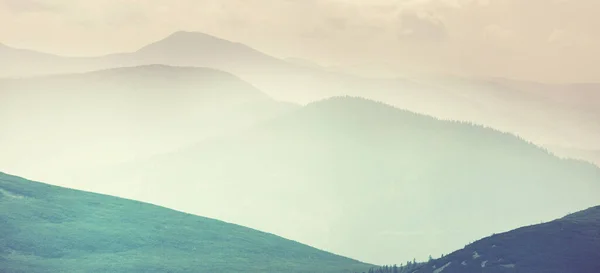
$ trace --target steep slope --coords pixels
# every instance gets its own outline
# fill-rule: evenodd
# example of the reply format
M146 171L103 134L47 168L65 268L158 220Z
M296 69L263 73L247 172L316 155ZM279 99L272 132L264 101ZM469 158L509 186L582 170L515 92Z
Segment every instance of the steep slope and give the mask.
M0 161L0 165L8 171L21 173L33 178L50 182L67 183L65 175L79 169L96 168L134 158L172 150L198 141L206 137L232 132L295 108L292 104L274 101L251 85L228 73L206 68L191 68L151 65L146 66L112 69L87 73L0 80L0 122L3 126L3 132L0 136L0 148L5 156Z
M515 272L546 273L596 273L600 268L600 207L594 207L550 222L521 228L504 233L491 236L468 245L464 248L442 258L430 262L415 272L422 273L434 272L455 273L488 272L504 273Z
M124 165L120 168L107 170L104 175L94 174L88 182L99 181L97 191L152 202L249 226L306 242L322 248L382 264L425 258L429 255L446 253L469 241L500 230L508 230L540 221L553 219L577 208L590 206L599 202L600 170L591 164L557 158L545 150L506 133L464 123L443 121L394 108L384 104L357 98L333 98L310 104L298 110L234 136L210 140L180 151Z
M148 204L47 185L0 173L0 271L5 273L30 272L229 272L352 272L364 269L368 265L269 234L243 227L215 220L174 211Z

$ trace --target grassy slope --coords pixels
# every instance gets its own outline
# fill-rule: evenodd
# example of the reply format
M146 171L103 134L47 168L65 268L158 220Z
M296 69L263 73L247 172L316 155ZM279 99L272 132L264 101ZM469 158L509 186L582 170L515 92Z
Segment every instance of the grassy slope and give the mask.
M347 270L360 270L368 267L356 261L315 249L305 245L251 229L215 220L178 212L148 204L96 194L67 189L30 181L17 177L0 173L0 272L226 272L343 272Z

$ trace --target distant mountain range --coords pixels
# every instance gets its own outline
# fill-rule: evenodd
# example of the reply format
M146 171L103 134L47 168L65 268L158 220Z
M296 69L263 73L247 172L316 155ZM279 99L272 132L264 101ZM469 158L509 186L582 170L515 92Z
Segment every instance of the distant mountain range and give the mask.
M0 173L0 273L41 272L109 272L113 273L152 272L223 272L291 272L306 273L321 272L326 273L361 272L371 267L366 264L319 250L305 245L266 233L215 220L183 213L143 203L52 186Z
M330 77L319 71L314 71L305 67L295 65L267 55L242 44L232 42L202 33L179 31L159 41L150 44L134 52L115 54L97 57L63 57L26 50L22 50L4 46L0 48L0 58L4 59L0 67L0 77L17 77L56 74L86 72L111 68L158 64L177 66L208 67L229 72L248 80L262 89L270 92L274 90L276 85L279 92L270 94L284 95L297 101L304 101L329 95L317 93L324 91L320 89L315 93L309 94L307 87L314 85L310 82L317 80L323 82L323 77ZM283 87L291 88L294 90L287 90Z
M476 239L498 231L505 231L542 220L546 221L580 208L593 206L600 201L600 169L591 164L558 158L547 151L510 134L466 123L445 121L397 109L384 104L359 98L339 97L313 103L230 136L211 139L193 146L75 179L94 186L94 191L155 203L185 211L220 219L271 232L344 255L381 263L402 259L421 258L450 251L467 241Z
M0 79L0 122L4 133L0 135L0 166L7 171L59 185L136 199L264 230L349 256L381 263L448 252L467 241L561 215L567 212L599 203L600 171L595 165L560 158L530 142L546 145L558 154L597 162L598 131L596 84L546 85L503 79L465 79L456 77L371 79L323 70L318 67L277 59L241 44L199 33L179 32L134 52L90 58L69 58L0 46L0 75L15 77ZM336 97L342 93L384 101L390 105L360 98ZM484 126L433 118L413 112L454 120L473 121ZM280 100L300 102L318 101L302 106ZM519 137L501 131L518 133Z
M4 170L23 174L33 178L53 182L61 181L65 174L71 174L76 171L86 171L90 168L100 168L137 158L170 151L199 141L208 137L230 133L294 109L299 106L273 100L251 85L228 73L206 68L173 67L161 65L150 65L137 67L118 68L79 74L70 74L21 79L0 79L0 121L6 134L0 134L0 150L4 151L0 163Z
M526 272L531 273L596 273L600 268L600 207L595 207L572 214L560 219L537 225L528 226L504 233L491 236L468 245L464 248L442 258L429 262L413 273L478 273L483 272L506 273Z
M322 68L309 62L295 59L285 60L275 58L242 44L195 32L177 32L134 52L87 58L70 58L0 46L0 77L18 77L45 74L73 73L127 66L127 67L153 64L181 66L208 67L233 73L275 99L303 104L329 97L343 95L359 96L386 102L400 108L435 116L444 119L471 121L505 131L516 133L538 144L550 147L560 146L567 149L553 150L563 156L576 157L581 155L568 152L574 150L600 150L600 125L597 121L600 107L600 84L593 83L564 85L535 83L515 80L447 77L408 77L369 78L340 72L357 69ZM585 156L586 160L599 164L596 158Z
M600 124L597 119L600 114L600 84L590 83L566 84L547 84L514 80L498 78L481 79L448 77L424 78L420 82L427 82L435 84L440 90L445 90L467 99L473 103L472 107L467 107L457 118L461 120L471 120L481 124L485 124L504 131L513 131L539 144L543 144L549 147L555 145L577 149L586 149L595 150L600 148L600 144L597 139L600 134Z

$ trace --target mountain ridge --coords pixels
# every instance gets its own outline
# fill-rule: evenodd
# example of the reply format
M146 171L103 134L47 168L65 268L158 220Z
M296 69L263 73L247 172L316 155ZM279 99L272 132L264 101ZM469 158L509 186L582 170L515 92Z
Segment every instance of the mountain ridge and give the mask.
M450 273L493 272L501 273L508 272L555 273L563 272L570 273L595 273L600 267L600 206L595 206L546 223L522 227L508 232L497 234L481 239L439 259L434 260L413 271L414 273L443 272Z
M562 218L558 219L560 221L571 221L586 222L590 221L593 222L600 223L600 206L595 206L597 207L592 207L578 212L572 213Z
M271 74L297 72L305 69L264 53L244 44L231 41L207 34L199 32L188 32L180 31L172 34L165 38L147 45L132 53L128 57L130 62L137 63L162 63L183 66L202 66L211 67L230 72L243 77L250 77L254 75L267 73Z
M76 166L102 167L106 164L115 164L127 158L163 152L197 141L209 136L237 130L293 109L297 105L275 101L251 84L230 73L211 68L179 67L157 64L151 65L117 68L73 74L49 75L17 79L0 79L0 93L3 98L0 102L0 120L9 134L0 134L0 144L5 153L12 156L0 159L6 170L44 181L62 183L69 181L64 175L71 173Z

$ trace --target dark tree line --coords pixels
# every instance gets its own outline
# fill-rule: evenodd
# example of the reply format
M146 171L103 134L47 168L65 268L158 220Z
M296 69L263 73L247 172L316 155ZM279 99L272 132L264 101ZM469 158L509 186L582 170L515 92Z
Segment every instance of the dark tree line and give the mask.
M374 267L368 270L368 272L362 272L365 273L409 273L413 272L422 267L425 263L419 263L413 260L413 262L408 261L406 265L401 264L400 266L396 265L389 265L378 267Z

